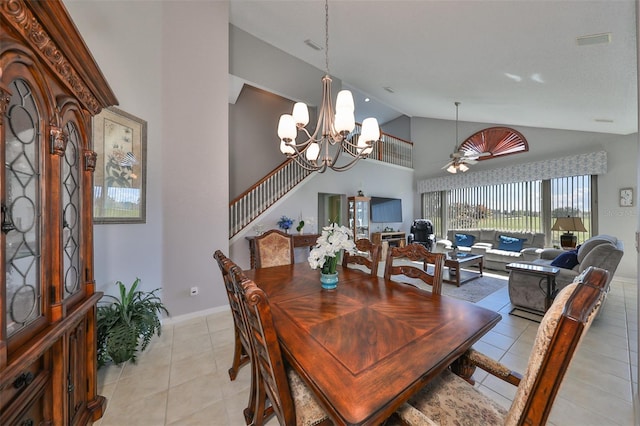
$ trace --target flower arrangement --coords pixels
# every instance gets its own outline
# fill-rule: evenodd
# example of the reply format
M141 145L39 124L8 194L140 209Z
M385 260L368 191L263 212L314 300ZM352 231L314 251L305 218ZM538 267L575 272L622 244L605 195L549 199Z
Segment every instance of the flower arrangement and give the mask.
M292 226L293 222L293 220L284 215L278 220L277 224L280 229L287 230Z
M329 226L323 227L321 235L317 240L316 244L309 254L308 262L312 269L322 268L322 274L331 274L335 273L339 254L341 250L345 250L350 253L354 254L356 250L355 244L353 240L353 233L349 228L332 223Z

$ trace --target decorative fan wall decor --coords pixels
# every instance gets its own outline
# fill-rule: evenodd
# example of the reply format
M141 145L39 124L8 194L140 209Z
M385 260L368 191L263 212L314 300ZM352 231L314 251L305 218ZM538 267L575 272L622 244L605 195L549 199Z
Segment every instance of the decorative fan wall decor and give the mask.
M511 128L505 127L492 127L477 132L465 140L460 146L458 151L466 156L473 157L479 161L485 160L496 157L528 151L528 143L521 133Z

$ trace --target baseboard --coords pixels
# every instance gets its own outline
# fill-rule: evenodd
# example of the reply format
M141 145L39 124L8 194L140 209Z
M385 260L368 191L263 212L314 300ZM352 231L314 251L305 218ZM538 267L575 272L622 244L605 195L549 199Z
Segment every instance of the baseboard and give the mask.
M226 312L230 311L230 306L228 305L221 306L204 310L193 312L186 314L164 318L162 320L162 325L174 325L178 323L182 322L196 318L222 312Z

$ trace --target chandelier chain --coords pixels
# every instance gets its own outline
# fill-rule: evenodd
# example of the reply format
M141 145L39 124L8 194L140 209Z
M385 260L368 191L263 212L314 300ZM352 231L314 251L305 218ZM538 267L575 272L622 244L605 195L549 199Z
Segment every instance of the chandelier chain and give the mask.
M325 0L325 60L326 74L330 76L329 65L329 19L328 4L328 0Z

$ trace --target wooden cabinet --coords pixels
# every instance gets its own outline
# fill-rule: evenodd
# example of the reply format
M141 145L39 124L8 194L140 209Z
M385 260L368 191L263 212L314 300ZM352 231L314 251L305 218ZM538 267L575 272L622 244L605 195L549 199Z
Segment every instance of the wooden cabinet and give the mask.
M381 260L385 261L389 245L390 246L403 247L406 245L406 236L404 232L375 232L371 234L371 239L372 243L376 244L381 246Z
M96 369L96 304L102 294L95 291L93 271L92 184L96 158L91 139L91 117L107 106L118 103L61 2L56 0L40 1L0 0L0 165L1 228L0 237L0 264L2 279L0 306L0 425L24 424L83 425L99 419L105 409L106 400L97 394Z
M370 197L358 196L348 197L348 217L349 227L352 231L354 235L354 240L365 239L369 239L370 235Z

